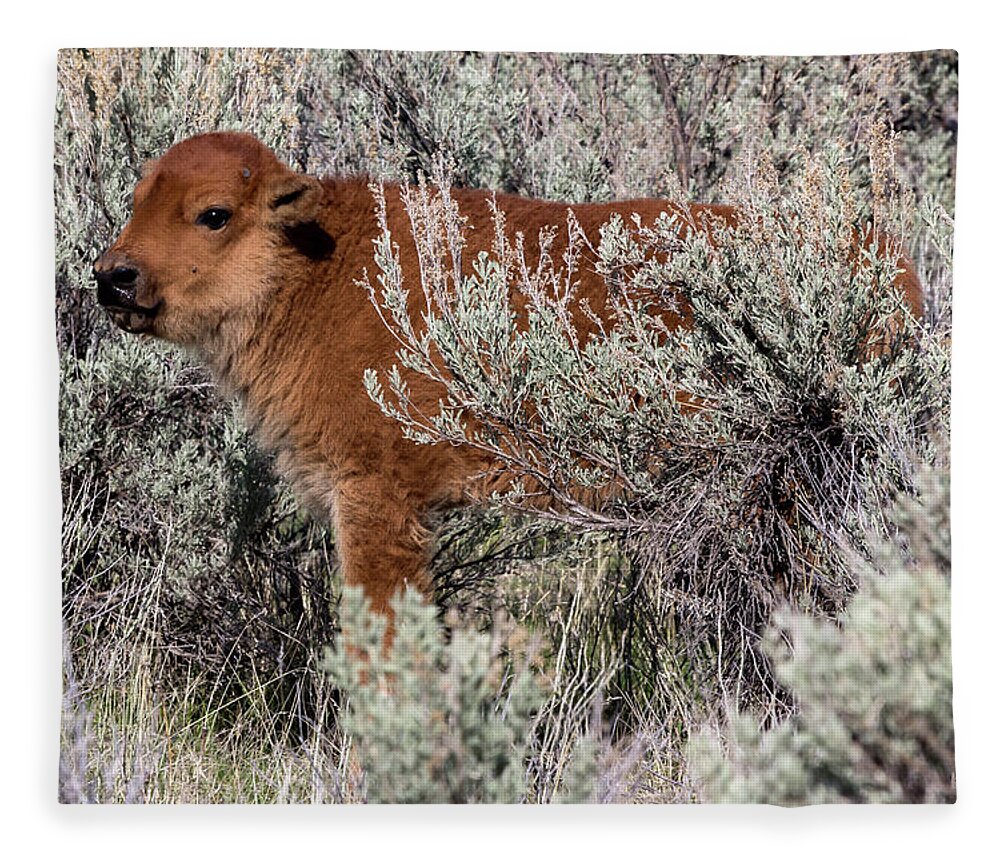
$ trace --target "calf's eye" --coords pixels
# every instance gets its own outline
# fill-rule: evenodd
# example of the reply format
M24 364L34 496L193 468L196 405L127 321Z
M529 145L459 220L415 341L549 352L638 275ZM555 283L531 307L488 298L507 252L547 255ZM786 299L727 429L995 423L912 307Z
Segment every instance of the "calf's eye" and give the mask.
M220 207L212 207L201 213L197 218L195 223L206 227L211 230L219 230L227 224L231 217L232 212Z

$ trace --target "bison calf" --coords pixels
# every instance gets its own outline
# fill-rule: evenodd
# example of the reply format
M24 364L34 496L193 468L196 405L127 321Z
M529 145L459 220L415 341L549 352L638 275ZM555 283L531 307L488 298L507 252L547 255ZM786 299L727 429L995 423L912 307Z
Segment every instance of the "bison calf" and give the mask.
M492 466L477 453L461 447L413 444L368 398L362 383L364 369L392 366L397 344L356 282L373 257L373 240L379 233L373 198L363 178L318 179L291 171L252 135L214 132L184 140L147 167L135 190L133 216L115 243L94 265L98 299L118 326L129 332L152 335L190 348L211 368L221 387L241 400L262 444L276 453L278 467L306 503L332 521L346 582L362 584L376 610L387 611L390 598L407 582L428 592L426 514L475 494L474 478ZM565 223L566 205L497 194L509 230L524 233L529 265L539 251L531 243L543 227ZM458 189L452 192L466 221L469 258L490 247L493 225L488 192ZM596 245L599 228L613 213L639 213L648 224L661 212L679 212L678 207L660 200L572 206L580 225ZM420 282L417 255L399 193L386 193L388 226L399 245L403 275L411 283ZM579 268L580 294L596 309L604 305L605 287L590 260ZM442 392L424 377L408 377L414 405L433 410ZM919 304L919 284L906 270L898 280L914 307ZM730 221L731 208L695 206L693 212L708 211ZM668 324L681 325L685 320L668 312Z

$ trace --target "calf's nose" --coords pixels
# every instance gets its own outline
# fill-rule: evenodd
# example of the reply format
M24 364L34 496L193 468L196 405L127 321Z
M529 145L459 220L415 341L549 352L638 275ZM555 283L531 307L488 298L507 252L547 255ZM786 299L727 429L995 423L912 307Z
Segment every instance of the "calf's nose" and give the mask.
M139 276L138 268L125 264L105 264L103 257L93 266L93 275L97 282L97 297L100 304L105 305L134 305L136 284Z
M94 275L99 284L104 283L119 287L126 287L133 286L138 277L139 271L133 267L121 266L108 270L100 270L95 266L94 271Z

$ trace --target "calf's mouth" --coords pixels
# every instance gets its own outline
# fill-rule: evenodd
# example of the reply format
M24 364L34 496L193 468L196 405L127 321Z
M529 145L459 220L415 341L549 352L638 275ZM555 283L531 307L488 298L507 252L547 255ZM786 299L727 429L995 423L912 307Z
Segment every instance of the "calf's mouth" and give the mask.
M159 309L159 305L151 308L145 308L138 306L131 308L104 306L114 324L127 332L137 334L148 332L152 327L154 319Z
M157 314L160 310L161 302L153 306L145 306L137 304L128 291L106 283L99 282L97 292L98 303L104 308L115 325L131 333L141 333L149 331Z

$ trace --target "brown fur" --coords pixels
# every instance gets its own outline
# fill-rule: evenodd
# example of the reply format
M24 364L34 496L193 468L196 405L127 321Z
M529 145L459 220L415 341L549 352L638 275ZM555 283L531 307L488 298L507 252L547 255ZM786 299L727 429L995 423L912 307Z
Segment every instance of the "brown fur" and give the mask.
M210 367L223 388L240 398L264 446L276 452L278 465L304 500L332 522L346 582L362 584L375 607L386 612L389 600L406 582L427 591L425 515L434 508L462 502L474 476L491 466L470 450L451 446L419 446L404 439L398 425L381 414L362 388L363 370L396 364L396 343L355 281L373 260L372 240L378 233L373 198L364 179L317 179L292 172L250 135L219 133L189 138L149 165L135 190L133 217L112 247L96 262L95 273L107 280L113 271L134 271L130 298L106 303L119 326L191 347ZM530 264L540 228L565 224L567 205L497 194L510 233L523 232ZM648 224L661 212L684 214L675 204L654 200L571 206L575 216L592 242L612 213L639 213ZM468 257L488 248L494 231L488 192L456 189L453 194L468 222ZM416 251L397 188L386 190L388 225L399 248L404 277L409 285L419 283ZM597 308L603 306L606 286L586 260L580 268L581 292ZM433 407L441 394L429 380L412 374L408 379L415 404ZM920 286L909 267L898 280L912 307L920 309ZM215 231L197 221L212 206L233 212L230 221ZM693 215L708 211L729 220L735 216L731 208L694 206ZM686 324L677 314L666 314L670 325ZM558 239L552 253L557 260L562 252Z

